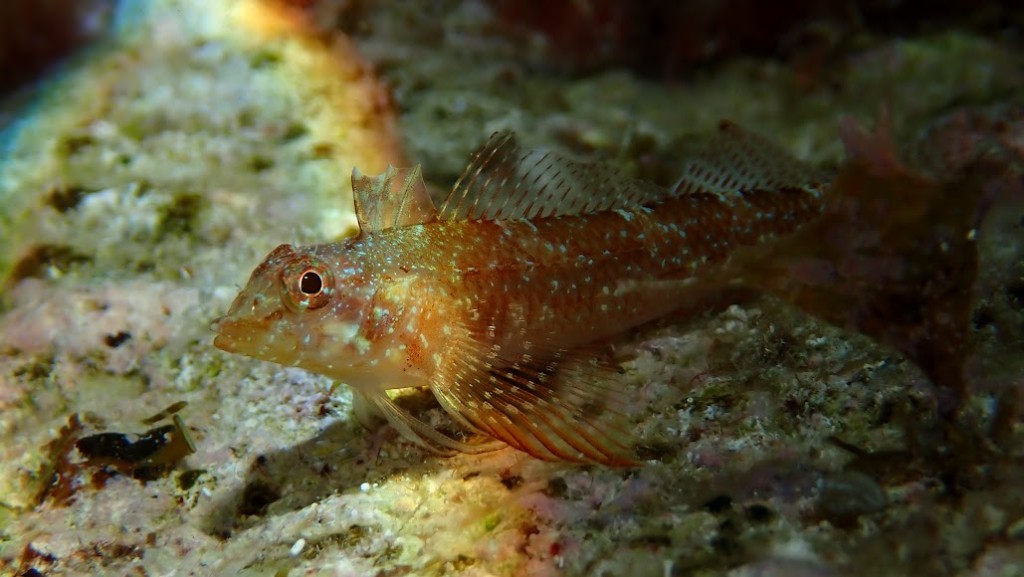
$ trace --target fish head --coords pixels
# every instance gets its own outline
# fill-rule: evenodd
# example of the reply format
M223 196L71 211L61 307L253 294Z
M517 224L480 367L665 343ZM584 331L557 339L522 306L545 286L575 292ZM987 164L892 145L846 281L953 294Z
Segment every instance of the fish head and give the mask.
M373 352L370 343L359 334L367 319L374 292L359 263L349 256L345 244L299 247L280 245L253 271L247 284L236 297L226 314L213 322L214 345L222 350L284 365L297 366L319 373L340 377L366 363Z

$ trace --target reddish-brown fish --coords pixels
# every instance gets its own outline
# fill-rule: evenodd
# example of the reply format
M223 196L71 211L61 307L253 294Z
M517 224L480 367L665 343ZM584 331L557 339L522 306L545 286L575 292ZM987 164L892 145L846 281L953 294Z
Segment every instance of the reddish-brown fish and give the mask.
M373 408L410 440L435 451L494 449L495 443L472 444L452 439L397 406L386 392L390 389L428 385L444 408L462 425L540 458L624 465L632 463L628 439L616 425L614 403L624 392L614 384L613 373L591 361L593 345L684 306L693 293L739 247L759 244L792 232L821 211L823 183L810 169L759 137L726 123L712 142L684 167L682 180L671 190L628 178L607 167L518 148L510 135L498 134L476 155L440 209L434 209L418 169L390 169L379 177L352 176L360 234L340 242L302 247L278 246L254 272L226 315L215 322L217 348L329 375L353 387L360 415Z

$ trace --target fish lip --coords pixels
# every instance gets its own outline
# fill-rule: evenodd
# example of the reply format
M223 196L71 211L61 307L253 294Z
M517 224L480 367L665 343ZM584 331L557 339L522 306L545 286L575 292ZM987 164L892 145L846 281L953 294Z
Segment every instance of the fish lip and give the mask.
M236 348L234 346L234 341L224 336L224 335L219 334L214 337L213 343L214 347L223 351L231 353L236 352Z
M221 316L210 323L210 330L216 334L213 341L214 347L227 352L234 352L235 347L233 345L235 341L230 335L230 330L228 327L231 322L227 316Z
M216 335L212 344L217 348L229 352L237 352L239 348L238 344L259 329L256 323L248 320L240 319L233 319L229 314L216 319L211 323L210 328Z

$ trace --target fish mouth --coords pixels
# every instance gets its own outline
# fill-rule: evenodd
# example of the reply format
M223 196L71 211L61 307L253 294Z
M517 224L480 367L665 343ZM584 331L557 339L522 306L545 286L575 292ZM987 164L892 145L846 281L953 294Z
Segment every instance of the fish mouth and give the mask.
M240 353L244 343L253 341L253 335L258 334L260 328L257 323L247 320L234 319L230 315L217 318L209 326L216 335L212 344L219 349L231 353Z
M218 334L218 335L214 337L213 343L214 347L221 350L226 352L233 353L238 352L234 346L234 341L228 338L223 335Z
M219 317L212 322L209 329L216 334L213 341L214 347L229 352L234 352L232 345L235 341L228 337L229 329L227 328L231 321L226 317Z

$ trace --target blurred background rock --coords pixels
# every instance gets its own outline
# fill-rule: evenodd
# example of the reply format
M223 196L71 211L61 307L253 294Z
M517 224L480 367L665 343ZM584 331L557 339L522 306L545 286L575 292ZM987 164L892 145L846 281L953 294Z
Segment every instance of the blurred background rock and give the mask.
M8 93L38 78L55 65L82 47L102 36L110 24L114 0L6 0L0 4L0 94Z

